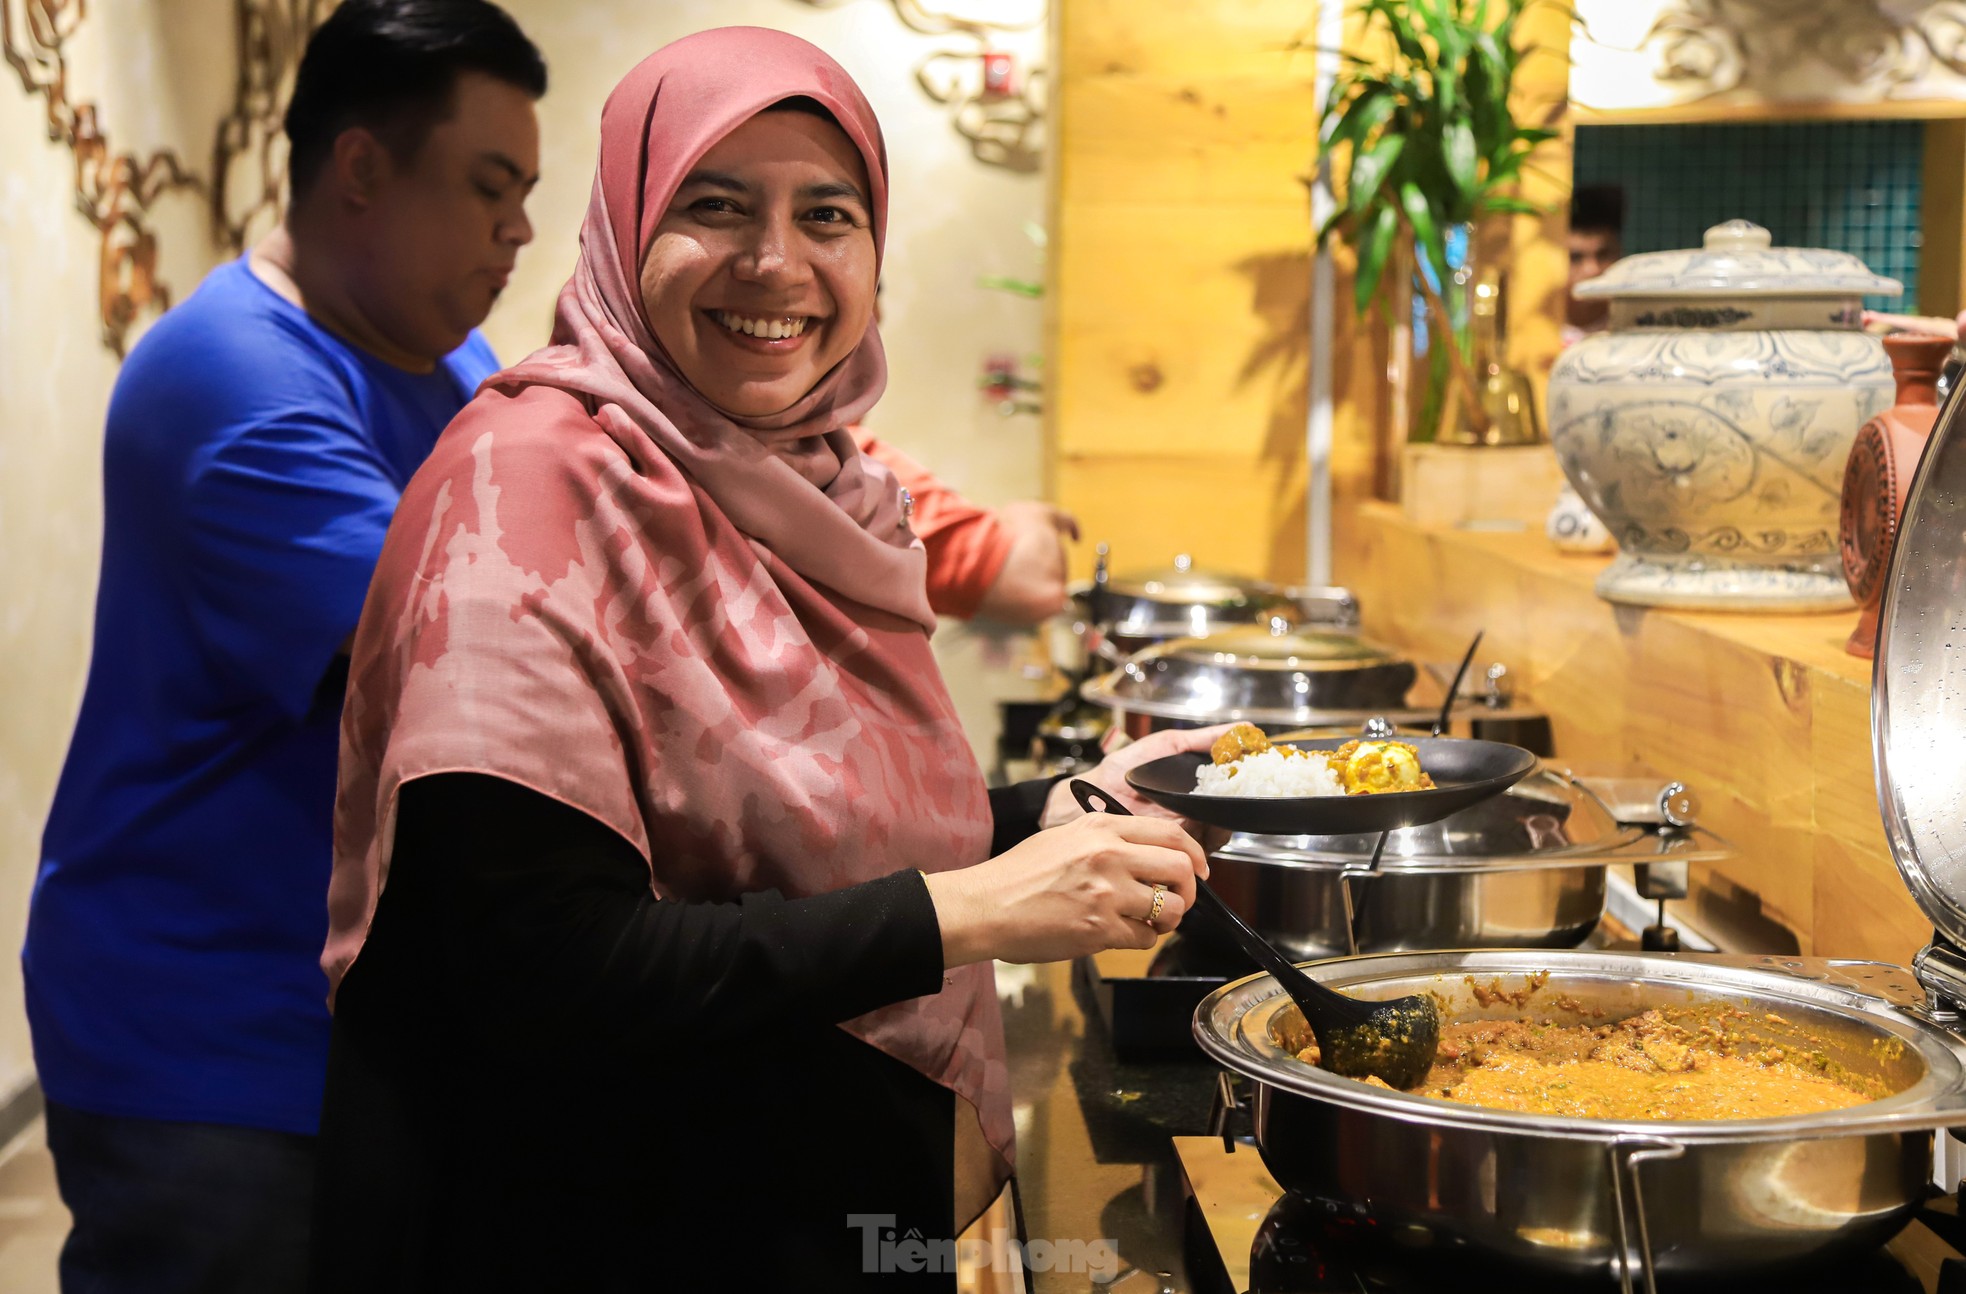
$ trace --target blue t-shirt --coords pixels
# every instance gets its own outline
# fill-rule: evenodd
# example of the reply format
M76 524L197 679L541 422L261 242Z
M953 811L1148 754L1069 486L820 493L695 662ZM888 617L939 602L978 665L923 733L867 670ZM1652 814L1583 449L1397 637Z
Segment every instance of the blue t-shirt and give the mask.
M220 267L149 330L122 369L110 402L104 448L105 531L89 681L45 832L23 956L35 1056L44 1090L53 1101L96 1113L311 1132L317 1129L330 1027L322 972L345 641L354 628L400 491L496 361L477 333L428 375L405 373L339 340L255 277L242 259Z

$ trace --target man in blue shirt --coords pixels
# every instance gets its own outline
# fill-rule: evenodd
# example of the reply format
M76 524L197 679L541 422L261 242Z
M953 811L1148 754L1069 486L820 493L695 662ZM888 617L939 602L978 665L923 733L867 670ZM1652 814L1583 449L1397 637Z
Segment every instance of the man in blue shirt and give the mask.
M308 44L287 116L292 200L285 222L242 259L219 268L147 333L119 374L105 430L105 535L91 668L77 725L47 825L23 957L28 1005L60 1188L75 1220L61 1259L64 1289L93 1291L298 1291L304 1280L313 1152L330 1029L320 969L345 655L397 497L444 427L497 364L477 328L532 234L523 209L539 168L535 104L547 77L541 56L506 14L484 0L345 0Z

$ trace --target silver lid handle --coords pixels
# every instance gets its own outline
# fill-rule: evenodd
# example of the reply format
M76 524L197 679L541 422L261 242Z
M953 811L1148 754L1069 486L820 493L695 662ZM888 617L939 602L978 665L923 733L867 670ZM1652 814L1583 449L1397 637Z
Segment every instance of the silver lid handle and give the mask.
M1599 798L1616 821L1630 824L1657 825L1685 828L1696 824L1701 805L1697 794L1683 782L1673 781L1662 783L1654 779L1577 777L1578 781Z

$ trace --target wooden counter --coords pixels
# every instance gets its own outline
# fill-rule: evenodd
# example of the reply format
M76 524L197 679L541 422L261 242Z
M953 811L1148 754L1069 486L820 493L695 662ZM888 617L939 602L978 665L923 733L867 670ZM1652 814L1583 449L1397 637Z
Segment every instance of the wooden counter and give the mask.
M1500 533L1431 529L1408 520L1396 505L1368 501L1341 523L1338 578L1360 596L1366 634L1429 659L1456 659L1475 630L1486 630L1481 656L1510 666L1521 699L1549 712L1559 760L1592 773L1648 772L1683 778L1703 797L1703 821L1741 848L1738 859L1695 871L1691 919L1746 948L1909 962L1931 933L1888 854L1876 797L1869 734L1870 664L1842 650L1856 612L1788 616L1679 612L1617 607L1596 597L1592 582L1610 559L1559 555L1539 532Z

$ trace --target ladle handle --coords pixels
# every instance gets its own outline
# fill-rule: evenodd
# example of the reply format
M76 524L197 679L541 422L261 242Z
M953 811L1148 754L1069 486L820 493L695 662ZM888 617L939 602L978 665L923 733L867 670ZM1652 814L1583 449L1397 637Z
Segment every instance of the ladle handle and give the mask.
M1231 932L1245 953L1258 965L1282 982L1313 984L1296 966L1283 957L1259 935L1202 880L1196 880L1197 907L1208 911Z
M1105 813L1116 816L1134 816L1123 804L1102 788L1082 778L1073 778L1069 784L1070 789L1082 809L1088 813Z
M1484 635L1485 631L1477 631L1448 686L1441 710L1432 727L1432 735L1439 738L1447 728L1459 690Z
M1208 910L1215 919L1224 924L1248 956L1261 967L1286 984L1302 983L1316 990L1318 986L1280 954L1223 901L1199 876L1196 881L1198 907ZM1075 777L1069 785L1076 800L1086 812L1133 816L1114 796L1089 781Z

